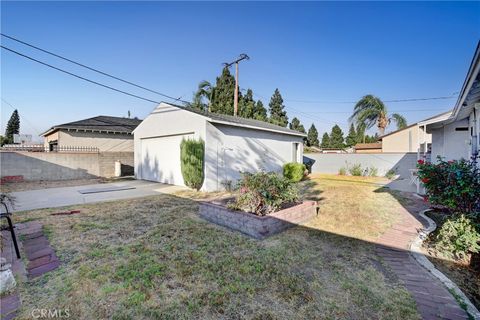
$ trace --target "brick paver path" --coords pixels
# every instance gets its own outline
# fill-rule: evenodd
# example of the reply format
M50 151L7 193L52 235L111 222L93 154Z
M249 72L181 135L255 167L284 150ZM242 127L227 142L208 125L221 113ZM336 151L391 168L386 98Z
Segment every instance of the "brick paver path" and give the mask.
M418 213L427 207L422 200L416 199L412 199L412 203L405 206L400 213L401 217L399 221L376 241L378 245L376 249L377 253L385 260L403 283L416 301L417 308L423 319L468 319L467 313L460 307L455 299L443 284L427 270L417 263L411 254L409 250L411 242L417 237L418 231L424 227L422 223L425 223Z
M37 222L30 222L23 224L16 224L15 229L19 246L21 250L21 254L25 254L28 260L27 268L25 269L24 265L21 259L17 259L16 256L9 231L2 231L3 243L3 248L1 254L12 266L12 270L16 276L26 279L26 275L30 279L41 275L58 267L60 263L53 250L50 246L48 240L43 233L41 224ZM4 296L0 299L0 314L2 320L14 319L17 311L21 305L21 301L17 289L8 295Z

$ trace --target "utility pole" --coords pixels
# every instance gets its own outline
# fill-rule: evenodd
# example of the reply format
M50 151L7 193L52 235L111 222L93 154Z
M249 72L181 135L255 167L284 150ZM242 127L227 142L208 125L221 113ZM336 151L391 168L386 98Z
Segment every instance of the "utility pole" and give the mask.
M239 58L234 61L230 63L224 63L225 67L229 67L234 64L235 64L235 81L234 102L234 116L237 116L238 110L238 96L239 84L238 80L239 74L239 68L238 66L240 61L244 60L248 60L250 59L248 55L243 53L241 54L240 54Z

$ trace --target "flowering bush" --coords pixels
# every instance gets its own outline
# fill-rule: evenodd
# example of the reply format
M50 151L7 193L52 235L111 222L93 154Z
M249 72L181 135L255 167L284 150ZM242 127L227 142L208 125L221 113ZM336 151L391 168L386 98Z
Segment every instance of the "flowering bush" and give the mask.
M435 205L443 206L456 213L465 213L478 218L480 211L480 172L474 160L467 161L467 160L444 161L439 157L436 164L426 162L419 160L417 166L419 170L418 175L426 190L426 200Z
M255 174L249 173L243 173L237 185L237 195L235 201L228 205L229 208L253 213L262 216L280 209L283 205L298 202L298 188L289 179L282 177L273 172L260 172Z

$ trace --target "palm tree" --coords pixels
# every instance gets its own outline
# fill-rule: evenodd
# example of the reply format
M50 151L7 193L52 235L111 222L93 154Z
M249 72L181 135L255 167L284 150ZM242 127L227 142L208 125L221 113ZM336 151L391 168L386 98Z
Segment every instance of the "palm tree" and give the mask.
M380 136L384 135L386 127L393 121L396 123L398 129L404 129L407 125L407 121L403 116L397 113L390 114L389 116L387 108L380 98L370 95L366 95L359 100L355 105L353 114L349 120L356 122L357 126L361 126L367 129L372 128L376 123Z
M208 100L207 109L209 112L211 108L211 106L215 97L215 87L211 85L212 84L208 81L204 80L199 83L197 92L195 93L194 100L199 104L202 100L204 98Z

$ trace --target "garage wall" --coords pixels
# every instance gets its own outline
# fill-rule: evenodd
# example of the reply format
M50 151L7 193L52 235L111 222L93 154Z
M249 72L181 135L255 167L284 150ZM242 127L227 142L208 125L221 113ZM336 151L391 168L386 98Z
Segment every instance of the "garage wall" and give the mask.
M196 139L201 138L205 140L205 120L202 116L162 103L154 109L150 115L146 117L134 131L134 147L135 157L134 161L135 175L136 179L142 179L161 182L171 183L170 177L174 177L180 166L180 162L179 151L181 138L175 143L167 143L162 146L161 138L188 135ZM167 138L164 141L172 140Z
M207 123L206 128L207 132L206 149L206 178L204 184L203 189L207 191L222 189L222 184L226 181L230 181L234 182L240 178L240 172L253 172L262 170L280 172L284 163L293 161L293 142L299 143L299 151L298 156L300 160L303 153L303 139L300 137L264 131L217 124Z
M432 152L431 157L432 161L436 160L438 156L444 157L447 160L451 160L463 158L468 159L470 146L468 144L469 138L469 131L456 131L455 128L467 127L469 126L468 119L464 119L450 124L448 124L441 128L437 129L431 131L432 135Z

